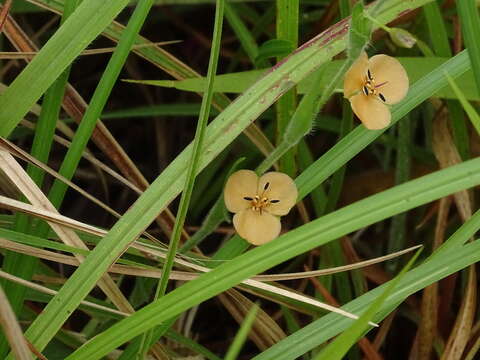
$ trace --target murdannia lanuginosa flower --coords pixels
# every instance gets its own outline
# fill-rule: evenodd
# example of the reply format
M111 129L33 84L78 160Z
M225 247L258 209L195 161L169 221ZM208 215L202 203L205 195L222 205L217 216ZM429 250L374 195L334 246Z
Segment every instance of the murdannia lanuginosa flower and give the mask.
M239 170L231 175L227 181L224 191L224 198L227 209L235 214L233 218L233 223L236 230L239 235L250 243L256 245L260 245L268 242L279 236L281 229L280 216L286 215L295 204L298 194L296 186L292 179L287 174L276 172L270 172L265 174L259 178L256 173L250 170Z
M385 128L390 124L391 117L390 110L388 106L400 102L405 96L408 91L409 84L409 80L405 70L398 60L392 57L383 54L374 56L369 59L366 53L362 52L360 56L352 65L345 75L344 82L344 96L350 100L353 111L362 122L366 128L373 130Z

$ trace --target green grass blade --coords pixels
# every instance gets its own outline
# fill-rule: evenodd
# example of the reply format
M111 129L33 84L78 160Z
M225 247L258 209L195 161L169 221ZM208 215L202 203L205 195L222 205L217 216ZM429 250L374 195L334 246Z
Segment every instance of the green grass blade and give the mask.
M153 0L142 0L138 4L117 46L93 95L90 103L83 117L60 168L59 173L67 179L71 179L82 157L82 154L89 140L99 118L122 69L140 29L143 24L150 9L153 4ZM52 203L58 208L62 202L65 194L69 186L56 179L49 193L49 197Z
M443 20L441 11L438 2L430 2L432 3L425 4L423 8L427 22L431 42L434 50L437 56L450 57L452 56L452 54L449 43L445 23Z
M223 74L216 77L214 88L215 91L228 93L241 93L247 90L265 74L265 70L253 70L236 73ZM428 58L418 57L399 57L398 59L405 68L412 84L447 61L449 57L432 57ZM309 92L311 87L315 86L319 88L323 91L329 84L331 79L338 71L343 64L345 60L333 60L325 64L322 68L325 72L323 76L318 80L311 76L304 78L297 86L299 94L305 94ZM167 80L150 80L134 81L144 84L173 88L186 91L197 92L201 92L205 85L205 78L198 78L187 79L179 81ZM473 78L473 74L470 69L469 72L461 76L462 88L468 100L480 100L480 97ZM448 86L435 93L435 97L450 99L457 99L454 93ZM340 92L343 86L340 80L335 87L335 92Z
M429 35L436 55L444 57L451 57L452 54L445 24L442 17L442 13L438 2L432 2L424 6L424 10L429 31ZM457 101L447 100L446 102L448 110L450 114L449 120L451 125L455 144L463 160L469 159L469 137L468 130L466 126L466 122L462 113L460 106ZM474 81L472 78L472 84Z
M195 78L200 76L197 72L168 52L162 48L153 44L150 40L138 35L134 45L147 45L132 50L132 51L163 70L176 79ZM250 139L265 153L271 150L272 146L266 137L256 128L250 128L247 133ZM63 12L64 0L27 0L52 11L59 13ZM124 26L114 22L104 30L103 35L115 41L119 41L125 29ZM222 109L228 106L230 102L226 96L215 91L213 102L217 108ZM206 88L202 85L202 91Z
M368 145L381 135L383 131L371 131L366 129L362 126L359 126L351 132L304 171L295 181L299 191L299 195L298 199L302 199L316 188ZM458 77L468 71L470 63L467 52L465 51L440 66L429 74L415 83L411 87L407 96L401 103L393 107L392 112L392 125L407 114L412 109L441 89L449 84L444 75L446 70L452 77ZM248 246L245 241L235 235L227 244L223 246L215 256L216 259L231 259L235 257L245 250Z
M43 100L41 112L36 125L33 142L31 150L31 155L40 161L46 163L48 162L50 151L53 141L57 119L58 119L65 88L69 75L69 68L67 68L46 92ZM31 280L38 263L38 259L13 252L7 251L3 260L2 269L11 274L27 280ZM26 292L26 288L12 282L6 282L3 286L8 296L13 309L18 315L22 309ZM15 229L20 232L27 233L33 232L27 215L21 214L16 214ZM27 173L36 184L41 188L43 183L44 175L44 171L28 163L27 168ZM61 21L62 25L78 6L78 0L69 0ZM3 336L0 336L0 358L5 357L7 350L7 343Z
M277 9L276 30L277 39L286 41L292 44L295 49L298 45L299 8L299 0L276 0ZM297 92L295 87L281 97L276 103L277 120L276 125L276 143L280 145L283 140L283 136L290 122L297 106ZM296 168L295 157L296 149L293 147L290 151L286 152L279 162L280 169L292 177L296 175ZM284 56L280 56L276 58L278 62L283 60Z
M468 221L463 224L455 233L451 235L449 239L443 244L430 256L428 260L431 261L439 257L443 256L444 253L452 250L453 249L459 248L475 235L475 234L480 228L480 210L477 210Z
M153 4L153 0L149 0L139 3L124 33L124 37L120 41L95 92L90 105L80 125L59 171L62 175L70 179L73 175L99 116L116 81L140 28L143 23L150 8ZM62 202L64 195L68 187L65 183L56 180L50 191L49 196L50 201L58 208ZM36 231L41 237L45 237L49 230L47 224L41 224Z
M106 331L92 339L66 359L71 360L95 360L144 331L231 287L244 279L264 271L286 260L361 228L417 206L480 183L480 159L474 159L403 184L350 205L298 228L260 247L255 248L244 254L185 284L153 303L143 308L128 318L114 325ZM81 266L85 269L99 262L98 257L108 264L111 253L106 253L107 249L100 252L101 247L97 247ZM82 272L75 272L69 280L79 286L78 279ZM50 323L42 330L50 332Z
M465 44L469 52L470 59L472 64L472 68L477 86L477 89L480 93L480 43L478 40L478 36L480 33L480 19L476 1L474 0L459 0L457 3L457 8L461 23Z
M444 254L443 258L437 256L437 261L429 261L408 272L385 302L374 318L377 323L387 316L401 302L409 296L435 282L469 266L480 260L480 242L476 241L463 247L454 249ZM290 360L298 357L342 332L351 324L350 320L339 319L329 314L306 326L296 333L283 340L254 358L254 360L267 360L271 359L282 360ZM342 307L345 310L360 313L385 290L389 283L385 283Z
M258 55L258 47L255 39L245 25L240 17L237 13L236 8L233 4L225 3L225 17L233 30L237 36L241 44L243 49L253 64L255 60Z
M186 179L170 241L167 255L162 270L162 274L156 290L154 301L163 296L166 292L170 274L173 266L183 228L190 202L194 186L196 175L198 171L202 148L204 145L204 140L213 94L213 83L217 69L219 53L220 53L225 0L217 0L212 43L207 76L207 84L202 102L191 155L187 172ZM153 334L151 329L146 336L140 349L141 358L146 354Z
M410 154L410 145L412 136L411 123L411 118L408 114L403 121L399 122L397 127L398 131L397 142L396 163L395 168L395 184L400 184L409 180L410 176L411 161ZM407 225L407 214L403 213L393 217L390 227L390 233L388 245L388 252L394 252L405 248ZM394 259L386 264L386 268L392 272L398 267L399 261L398 259Z
M333 341L327 345L327 347L316 356L315 360L329 359L330 360L341 360L360 337L366 331L370 328L369 322L372 320L376 313L393 291L405 274L412 266L421 252L421 248L415 255L395 278L389 282L388 286L385 289L375 300L365 312L353 325L340 335Z
M128 4L128 0L112 0L106 1L84 0L78 8L41 49L41 50L0 97L0 136L8 137L16 126L40 97L60 75L88 45L92 41L107 27L121 10Z
M342 191L344 177L346 170L346 166L342 166L334 173L331 179L330 186L327 198L327 202L325 212L329 213L335 210ZM334 280L338 291L338 300L342 303L346 303L352 299L352 292L350 278L350 274L347 272L331 275L332 280ZM340 266L345 265L345 260L342 247L340 242L331 242L325 246L325 250L329 255L327 260L324 256L320 260L322 267L325 265L330 266ZM347 135L352 130L353 124L353 115L349 101L343 98L342 103L342 117L339 140ZM320 280L322 281L329 282L328 277L325 277Z
M238 355L240 352L242 347L246 340L252 326L254 322L259 308L258 305L254 305L249 311L242 323L241 326L228 350L226 356L225 354L224 360L233 360L237 359Z
M0 237L12 241L17 242L21 244L30 245L39 248L43 248L57 250L67 252L74 254L88 255L89 251L82 249L80 249L63 244L63 243L40 238L36 236L30 235L15 231L3 228L0 228Z
M296 183L299 188L299 198L302 198L333 174L338 168L344 164L383 133L383 131L369 131L362 126L358 126L319 159L296 179ZM401 119L413 108L434 94L439 89L445 87L448 83L443 73L447 72L454 78L464 74L469 68L469 60L467 51L463 51L415 83L411 87L407 96L402 102L392 108L392 125Z
M186 165L191 155L191 146L188 146L152 184L137 201L113 227L108 234L91 253L34 322L27 331L27 336L34 345L40 349L51 339L81 300L87 294L110 265L128 246L179 193L185 182ZM319 35L305 44L281 64L268 73L249 91L239 97L208 126L205 140L206 148L202 151L201 168L203 168L228 145L255 119L273 103L276 99L334 55L345 49L345 39L346 29L343 23L330 28L337 34L333 37L328 34ZM389 0L385 11L378 16L386 23L409 9L423 5L426 0L417 0L407 3L402 0ZM437 79L425 89L429 95L437 83ZM422 92L422 100L428 96ZM407 112L411 108L404 108Z
M478 134L480 134L480 117L474 107L470 104L461 90L453 79L447 74L445 74L451 87L457 96L464 110L467 114L472 124L475 128Z
M221 360L221 358L217 356L210 351L206 348L194 341L178 333L171 330L168 330L165 336L170 339L178 343L183 345L210 360Z
M327 77L324 68L319 69L313 78L315 78L309 90L303 98L296 110L290 114L291 120L284 122L280 117L277 121L277 140L278 146L262 163L257 170L261 173L271 166L276 160L285 154L285 163L279 163L284 165L293 161L294 147L298 142L312 130L316 118L319 112L333 93L337 85L341 80L345 72L360 53L368 40L370 35L370 27L364 15L364 10L363 1L358 1L355 6L350 21L350 28L348 34L348 42L347 49L348 57L332 76ZM327 79L327 84L323 89L317 85L323 79ZM282 98L277 104L277 110L278 114L282 114L281 110ZM292 176L291 172L286 171Z

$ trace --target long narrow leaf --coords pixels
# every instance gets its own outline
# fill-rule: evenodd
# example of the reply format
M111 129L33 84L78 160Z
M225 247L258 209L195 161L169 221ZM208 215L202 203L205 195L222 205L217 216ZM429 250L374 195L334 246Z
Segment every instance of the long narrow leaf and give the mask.
M108 0L104 1L92 0L84 0L79 7L50 39L38 54L0 97L0 136L8 137L15 127L40 97L65 69L105 28L127 4L130 0Z
M93 339L66 359L72 360L89 359L93 360L101 357L146 329L152 327L225 290L246 278L259 273L288 259L363 227L432 200L474 185L480 182L480 159L476 159L437 172L409 182L341 209L290 232L260 247L254 249L184 285L155 302L143 308L127 319L121 321ZM96 256L108 256L107 254L94 251L87 260L93 261ZM69 281L79 277L75 272ZM431 276L442 272L437 269Z
M54 335L79 302L91 289L104 271L151 222L159 212L167 206L179 192L185 181L186 165L191 154L190 145L155 181L114 227L61 289L53 302L52 300L27 331L27 336L39 348L43 348ZM272 104L275 100L312 71L330 59L334 55L345 49L345 36L348 22L343 21L306 43L282 63L274 68L251 89L238 98L209 125L205 139L206 146L202 150L201 169L213 159L257 117ZM407 11L428 2L428 0L417 0L407 3L402 0L390 0L384 11L377 17L386 22ZM423 100L426 95L422 93L419 100ZM431 83L427 90L431 93Z

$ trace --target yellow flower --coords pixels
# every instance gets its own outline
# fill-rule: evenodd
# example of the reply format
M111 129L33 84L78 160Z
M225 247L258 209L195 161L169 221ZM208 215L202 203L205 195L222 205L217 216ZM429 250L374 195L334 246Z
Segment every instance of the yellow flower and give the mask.
M405 96L408 90L409 84L409 80L404 68L395 58L385 55L376 55L369 59L366 53L362 52L360 56L352 65L345 75L344 82L344 96L349 99L354 112L362 122L366 128L374 130L387 127L390 123L391 115L388 106L400 102Z
M265 174L259 178L256 173L250 170L239 170L231 175L227 181L224 191L224 199L227 209L235 214L233 218L233 223L235 228L239 235L250 243L256 245L260 245L269 242L275 238L280 234L281 226L280 220L278 216L286 215L295 204L298 194L296 186L292 179L287 174L276 172L270 172Z

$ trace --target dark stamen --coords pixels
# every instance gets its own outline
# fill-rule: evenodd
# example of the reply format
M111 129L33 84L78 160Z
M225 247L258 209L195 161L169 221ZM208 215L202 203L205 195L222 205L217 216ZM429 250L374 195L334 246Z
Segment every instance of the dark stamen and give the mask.
M369 80L373 80L373 78L372 77L369 69L367 69L367 73L368 77Z
M269 182L267 182L264 187L264 190L267 190L269 186Z
M244 197L244 200L251 201L254 199L250 197Z
M383 94L379 93L378 96L379 94L380 99L384 102L386 102L386 100Z
M368 88L365 86L363 86L363 90L364 94L368 96L369 92Z
M270 203L276 203L280 202L280 200L270 200Z

